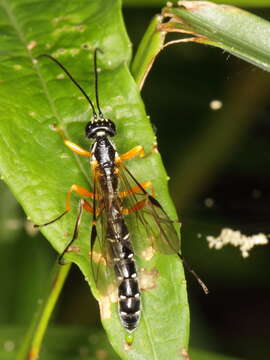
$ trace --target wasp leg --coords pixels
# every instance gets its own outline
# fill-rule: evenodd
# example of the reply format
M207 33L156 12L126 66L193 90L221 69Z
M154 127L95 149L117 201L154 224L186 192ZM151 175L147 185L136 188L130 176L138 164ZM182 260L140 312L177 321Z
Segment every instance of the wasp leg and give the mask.
M144 150L143 146L139 145L138 145L127 152L119 156L119 160L117 161L123 161L131 159L137 156L142 157L144 157Z
M36 224L33 226L36 228L44 227L53 223L59 220L71 210L71 206L70 201L71 193L74 192L78 193L79 195L87 197L94 198L94 194L86 189L78 185L74 184L73 184L68 191L66 197L66 210L61 214L52 220L43 224L38 225Z
M79 155L87 157L91 157L92 153L82 148L78 145L65 138L64 134L62 129L58 128L57 125L54 125L53 127L55 131L56 131L60 134L63 139L64 142L66 146L70 148L71 150Z
M94 197L97 198L97 195L94 195L94 193L89 191L83 187L79 186L80 185L73 184L68 191L66 197L66 210L67 212L70 211L71 207L70 200L72 192L76 192L78 194L82 196L87 197L94 199Z
M123 215L127 215L134 212L141 210L145 205L147 201L147 199L146 199L139 201L131 207L129 208L124 208L122 209L122 213Z
M70 247L72 244L78 237L79 228L83 211L84 210L86 210L88 212L93 212L93 208L91 206L86 200L82 199L80 199L79 204L79 208L77 216L73 234L72 238L70 241L66 246L63 251L60 255L58 259L58 263L61 265L65 265L65 261L63 261L63 257L67 251L68 253L70 249Z
M67 214L69 210L65 210L64 212L52 220L43 224L34 224L33 227L35 228L39 228L44 227L53 223L59 220L65 215Z
M123 208L122 213L125 215L141 210L146 204L149 200L150 201L154 203L157 202L157 204L161 207L159 203L154 199L155 192L153 184L149 181L144 182L139 184L136 180L137 185L127 190L125 190L119 193L119 196L123 198L128 196L132 194L133 193L141 193L147 196L146 197L146 198L134 204L132 207L128 208ZM149 194L145 189L149 189L150 187L152 195Z
M91 152L88 151L82 148L78 145L72 142L67 139L64 139L64 141L65 145L69 147L71 150L79 155L87 157L91 157Z
M150 181L145 181L147 182L140 183L139 185L135 186L123 191L119 192L119 196L122 198L126 197L134 193L145 194L143 190L149 189L149 187L153 196L154 196L155 193L153 185Z

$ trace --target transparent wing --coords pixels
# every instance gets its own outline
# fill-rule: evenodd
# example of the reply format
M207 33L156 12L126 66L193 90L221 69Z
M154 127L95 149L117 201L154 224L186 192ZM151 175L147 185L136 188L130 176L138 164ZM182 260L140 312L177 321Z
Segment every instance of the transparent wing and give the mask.
M109 241L107 239L107 213L104 204L104 197L107 194L103 194L95 175L94 184L94 193L95 195L93 201L93 221L90 240L90 255L92 272L98 291L103 295L107 295L111 293L113 288L117 285L117 281L114 269L114 264Z
M190 266L184 257L180 254L180 239L175 228L178 222L170 220L170 219L158 201L144 189L144 187L139 183L128 169L121 163L120 168L121 187L125 189L134 189L137 191L126 191L130 195L125 197L126 201L124 201L125 206L127 206L134 212L138 226L138 230L143 237L141 241L145 238L152 247L158 251L165 254L176 254L182 261L198 282L206 294L208 293L207 287L194 270Z
M171 254L175 253L179 255L180 249L180 240L175 227L178 223L170 219L158 201L144 189L142 185L138 182L129 170L122 164L120 166L120 192L129 189L136 188L136 191L130 192L128 196L124 197L123 202L124 206L130 209L137 219L138 228L140 228L140 232L144 232L143 236L146 238L150 245L160 252L166 254Z

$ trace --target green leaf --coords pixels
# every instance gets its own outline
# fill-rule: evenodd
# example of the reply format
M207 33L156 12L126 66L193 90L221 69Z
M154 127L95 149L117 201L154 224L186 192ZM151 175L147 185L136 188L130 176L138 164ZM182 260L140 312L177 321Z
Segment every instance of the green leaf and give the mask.
M198 37L197 42L208 44L219 47L238 57L255 65L267 71L270 71L270 23L267 21L248 12L232 6L225 6L203 1L178 1L178 7L170 7L165 10L166 15L172 16L172 22L169 26L178 30L182 29L191 31Z
M46 59L35 61L36 57L45 52L55 56L64 64L93 99L93 86L92 57L94 48L99 46L103 51L98 60L100 70L100 99L105 115L116 122L118 134L115 140L118 151L122 153L139 144L143 145L149 156L143 159L133 159L128 165L139 181L151 180L154 184L157 198L162 204L172 219L177 218L167 191L167 177L157 151L151 153L155 138L136 85L129 72L128 66L131 56L131 45L127 37L121 16L120 1L111 0L68 2L61 0L54 2L49 1L1 0L0 27L1 31L0 108L0 163L1 175L34 223L45 223L64 211L66 192L73 183L89 188L91 181L88 160L75 155L65 146L58 133L52 130L52 124L58 124L69 139L88 149L90 145L84 137L84 126L92 117L89 106L80 93L55 64ZM79 238L75 245L79 246L80 252L67 254L66 258L77 264L91 287L100 304L103 324L114 348L123 359L159 359L169 356L174 359L188 347L189 315L182 265L176 257L156 254L149 262L141 252L136 254L145 284L142 294L143 311L139 327L136 331L133 345L127 350L125 342L125 333L119 321L116 298L112 304L107 298L100 296L91 277L89 255L89 244L91 217L85 214L82 221ZM76 217L78 199L75 195L72 202L73 211L62 219L42 230L54 248L60 253L72 236ZM129 228L136 241L136 229Z

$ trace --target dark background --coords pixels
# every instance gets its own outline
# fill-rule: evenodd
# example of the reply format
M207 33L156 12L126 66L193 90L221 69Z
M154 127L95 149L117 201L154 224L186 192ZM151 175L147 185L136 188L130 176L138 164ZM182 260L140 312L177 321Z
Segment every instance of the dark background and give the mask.
M259 246L252 251L249 258L243 260L239 250L228 246L219 251L209 250L205 235L218 235L223 227L229 227L247 234L270 233L269 211L270 189L270 75L218 49L194 44L184 44L167 48L160 55L149 75L141 94L157 135L159 149L171 180L171 193L182 222L182 250L185 256L208 285L211 293L206 297L191 275L187 274L191 309L191 346L252 360L269 358L270 353L269 344L270 300L268 259L270 254L269 246ZM0 279L4 296L0 296L0 322L25 325L29 323L38 302L48 284L50 270L57 256L42 236L32 234L22 210L1 182L0 224L1 228L1 252L4 260L0 265ZM57 324L95 325L100 322L98 308L78 270L74 268L66 284L54 317ZM135 50L151 18L159 9L126 8L124 12L125 21ZM211 110L209 104L214 99L222 100L223 107L216 111ZM270 10L248 9L269 20ZM207 207L205 202L207 198L213 199L213 207ZM15 281L19 274L20 282Z
M182 252L207 283L211 293L206 297L195 281L187 273L191 311L191 345L249 359L266 359L270 356L269 339L270 302L268 258L270 253L268 245L254 248L249 258L243 259L238 249L229 246L219 251L208 249L205 235L218 235L223 227L229 227L248 235L262 232L270 234L269 211L270 139L270 75L218 49L194 44L181 44L165 49L158 58L146 82L142 94L147 110L156 129L160 151L171 180L171 193L182 222ZM126 13L129 33L135 45L139 40L145 26L136 29L136 23L142 24L142 14L140 10L129 9ZM214 99L222 100L223 106L218 112L211 110L209 104ZM248 9L267 19L270 15L269 10ZM214 199L214 205L209 208L204 204L207 198ZM149 16L144 11L145 24L156 11L149 10Z

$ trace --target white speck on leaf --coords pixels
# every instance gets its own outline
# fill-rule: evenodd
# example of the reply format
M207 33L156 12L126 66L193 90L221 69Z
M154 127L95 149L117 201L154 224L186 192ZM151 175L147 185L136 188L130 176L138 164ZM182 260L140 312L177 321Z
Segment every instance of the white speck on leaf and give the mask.
M32 41L31 42L27 44L27 49L30 51L37 46L37 42L34 40Z
M22 69L22 65L18 64L17 64L13 66L14 70L21 70Z

